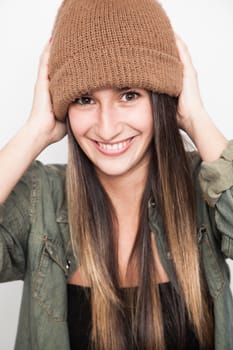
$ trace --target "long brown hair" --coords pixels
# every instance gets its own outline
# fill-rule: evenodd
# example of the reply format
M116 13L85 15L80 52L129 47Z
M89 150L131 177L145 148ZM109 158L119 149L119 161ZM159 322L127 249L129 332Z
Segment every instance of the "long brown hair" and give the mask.
M211 349L213 345L213 321L203 277L201 273L196 236L195 198L189 160L176 122L177 104L177 99L166 95L151 93L154 127L154 136L151 146L151 156L146 184L142 198L138 230L129 262L129 266L136 268L139 279L138 289L128 293L127 297L123 299L119 284L117 253L117 220L114 208L108 195L98 179L93 165L80 148L73 135L67 118L69 144L69 156L67 174L67 184L69 219L73 247L78 262L90 282L91 288L92 320L92 341L96 350L127 350L127 335L125 329L125 302L130 306L131 314L130 330L134 348L153 350L161 350L165 349L164 333L159 288L156 282L156 267L154 261L151 243L151 232L148 222L148 202L153 197L162 220L167 242L171 253L173 265L179 289L183 302L179 302L176 311L173 303L171 307L179 324L181 349L185 326L185 304L187 311L188 317L201 344L204 349Z

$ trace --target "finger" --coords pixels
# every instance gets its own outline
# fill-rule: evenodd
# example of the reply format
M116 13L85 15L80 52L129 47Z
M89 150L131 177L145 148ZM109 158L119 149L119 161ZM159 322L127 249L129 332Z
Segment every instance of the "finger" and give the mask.
M182 40L180 36L176 35L176 42L179 52L180 56L182 60L186 60L191 58L187 47L183 40Z
M187 46L181 37L177 34L175 34L176 42L179 53L180 58L183 64L185 70L188 69L190 69L195 70L193 65L191 56L189 50Z
M48 78L48 66L49 58L50 54L51 44L50 42L47 42L41 54L39 63L38 76L38 80L47 80Z
M44 65L48 64L49 56L50 56L51 44L52 43L51 38L45 45L42 51L40 58L40 66L46 66Z

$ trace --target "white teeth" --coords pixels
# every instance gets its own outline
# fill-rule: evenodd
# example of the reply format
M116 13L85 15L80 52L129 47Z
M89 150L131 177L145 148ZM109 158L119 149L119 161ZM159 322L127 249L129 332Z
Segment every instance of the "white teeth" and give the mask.
M107 144L98 142L98 144L100 147L101 148L108 151L116 151L121 150L127 146L127 144L131 141L127 140L129 141L120 142L120 143L111 144Z

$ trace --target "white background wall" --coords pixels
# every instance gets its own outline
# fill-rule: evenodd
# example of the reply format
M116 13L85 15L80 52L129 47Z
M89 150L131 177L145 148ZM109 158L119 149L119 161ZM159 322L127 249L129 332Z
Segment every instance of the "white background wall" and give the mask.
M233 28L233 0L161 0L170 17L176 31L183 37L190 49L194 63L198 72L202 95L206 108L218 126L229 139L233 137L233 90L232 86L233 78L233 42L232 38ZM45 43L49 39L54 17L61 0L50 1L46 0L0 0L0 110L1 116L0 147L22 126L30 112L34 84L39 56ZM13 282L0 285L0 349L9 350L13 349L15 335L22 288L22 282ZM58 144L51 146L38 158L44 162L57 162L61 163L66 161L66 139ZM230 268L233 272L233 264Z

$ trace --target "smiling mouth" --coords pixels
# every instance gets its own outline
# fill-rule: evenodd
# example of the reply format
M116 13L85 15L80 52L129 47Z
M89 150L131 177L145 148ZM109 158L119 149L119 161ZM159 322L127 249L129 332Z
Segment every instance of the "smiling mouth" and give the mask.
M96 145L98 146L98 149L104 153L109 154L118 154L123 152L128 149L133 139L133 137L132 137L128 139L117 143L104 143L96 141Z

